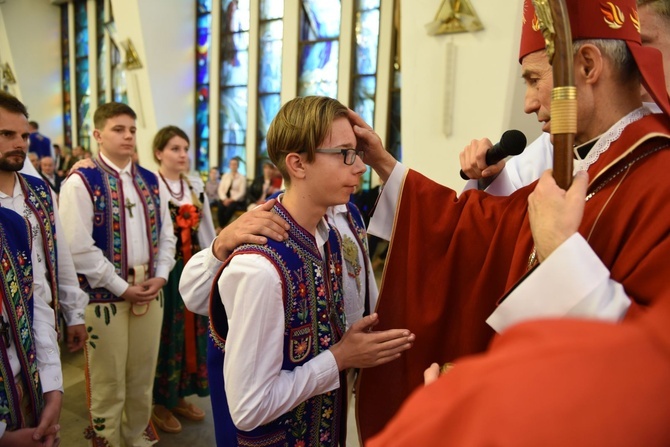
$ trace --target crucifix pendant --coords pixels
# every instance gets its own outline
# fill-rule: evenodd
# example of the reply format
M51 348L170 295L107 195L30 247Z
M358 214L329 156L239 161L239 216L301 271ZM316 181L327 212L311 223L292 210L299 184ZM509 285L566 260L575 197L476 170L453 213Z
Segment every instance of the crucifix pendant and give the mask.
M130 202L128 198L126 198L125 201L125 207L129 212L131 218L134 217L133 214L132 209L137 205L134 203Z

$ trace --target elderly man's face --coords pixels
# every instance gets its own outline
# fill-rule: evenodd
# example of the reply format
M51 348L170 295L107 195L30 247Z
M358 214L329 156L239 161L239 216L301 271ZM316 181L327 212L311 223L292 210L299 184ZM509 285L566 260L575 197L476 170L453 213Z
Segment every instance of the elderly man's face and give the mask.
M641 28L642 45L655 48L661 51L663 58L663 62L666 84L666 89L670 92L670 20L658 15L650 5L640 6L638 11ZM653 101L645 91L643 94L643 100L651 102Z
M52 175L55 171L55 164L53 158L49 157L43 157L40 161L41 172L47 175Z
M550 131L551 107L551 93L553 86L553 79L552 68L548 61L545 50L541 50L530 54L524 57L522 61L522 76L526 85L526 90L524 106L524 112L528 114L535 113L539 122L543 123L542 129L545 133Z

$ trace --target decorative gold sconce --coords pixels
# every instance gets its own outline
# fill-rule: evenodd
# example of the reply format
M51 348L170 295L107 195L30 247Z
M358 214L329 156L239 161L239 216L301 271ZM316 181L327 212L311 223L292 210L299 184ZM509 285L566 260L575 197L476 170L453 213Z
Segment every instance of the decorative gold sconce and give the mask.
M124 65L127 70L133 70L141 68L143 66L139 58L139 56L130 38L121 43L125 51L125 58Z
M442 0L440 7L433 21L426 25L426 29L429 35L435 35L477 31L485 29L469 0Z
M7 62L2 67L2 78L4 83L7 84L14 84L16 83L16 79L10 66Z

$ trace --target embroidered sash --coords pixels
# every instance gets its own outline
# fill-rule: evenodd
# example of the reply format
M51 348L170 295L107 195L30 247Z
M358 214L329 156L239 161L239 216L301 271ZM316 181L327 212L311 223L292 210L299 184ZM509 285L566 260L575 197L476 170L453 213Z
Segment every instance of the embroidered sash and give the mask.
M59 303L58 280L57 246L56 241L57 240L53 202L50 190L44 181L32 176L17 175L23 192L26 204L37 218L44 246L47 270L49 283L52 295L52 304L56 321L55 328L59 329L58 318L60 307Z
M3 305L2 317L8 322L13 342L17 344L16 349L21 367L21 377L29 397L32 412L38 420L44 405L44 401L37 364L33 328L33 308L31 250L31 242L28 223L14 211L0 207L0 274L2 281L0 285L0 295ZM3 338L0 348L0 420L6 422L8 431L26 427L22 415L15 377L11 369L6 346Z

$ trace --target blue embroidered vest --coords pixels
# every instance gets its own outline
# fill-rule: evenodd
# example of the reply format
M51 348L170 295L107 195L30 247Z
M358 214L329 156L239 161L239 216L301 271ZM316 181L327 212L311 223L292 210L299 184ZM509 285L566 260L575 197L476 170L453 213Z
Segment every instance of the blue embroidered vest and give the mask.
M54 211L54 206L50 189L42 179L32 176L19 174L18 179L23 192L26 204L36 217L39 225L45 251L44 255L47 269L49 283L52 295L52 305L57 322L59 310L57 246L56 239L57 241ZM60 324L56 324L57 330Z
M218 273L214 282L210 302L210 317L212 333L218 341L218 346L224 348L227 334L227 317L216 285L223 270L234 256L248 253L259 254L269 260L277 269L282 281L285 325L282 370L291 370L304 364L339 341L345 330L345 319L342 295L342 263L339 234L334 228L330 229L325 259L321 257L314 237L297 224L280 204L276 204L273 210L290 224L289 238L281 243L269 239L267 245L244 245L237 248ZM346 423L346 379L340 374L341 387L336 390L312 397L273 421L248 432L238 431L238 446L271 447L300 444L307 447L344 445L344 430Z
M44 401L37 364L33 328L33 309L31 247L30 231L27 221L12 210L0 207L0 274L2 281L0 285L0 298L3 304L2 318L8 323L12 342L17 344L16 349L21 367L21 376L25 391L29 396L32 412L38 421L44 405ZM0 416L0 420L6 422L8 431L27 427L21 413L21 405L14 376L10 366L5 337L0 337Z
M127 280L129 266L127 260L125 211L124 206L125 201L120 177L116 171L105 163L101 158L96 158L96 168L80 168L72 174L79 174L89 192L93 206L93 237L95 244L114 265L117 275ZM154 173L136 165L132 165L133 185L141 199L137 211L144 213L150 240L149 273L152 278L155 273L157 259L159 235L161 226L160 217L160 203L158 179ZM114 295L105 288L91 288L84 275L78 274L79 282L82 289L89 294L90 303L111 302L123 301L123 299Z

